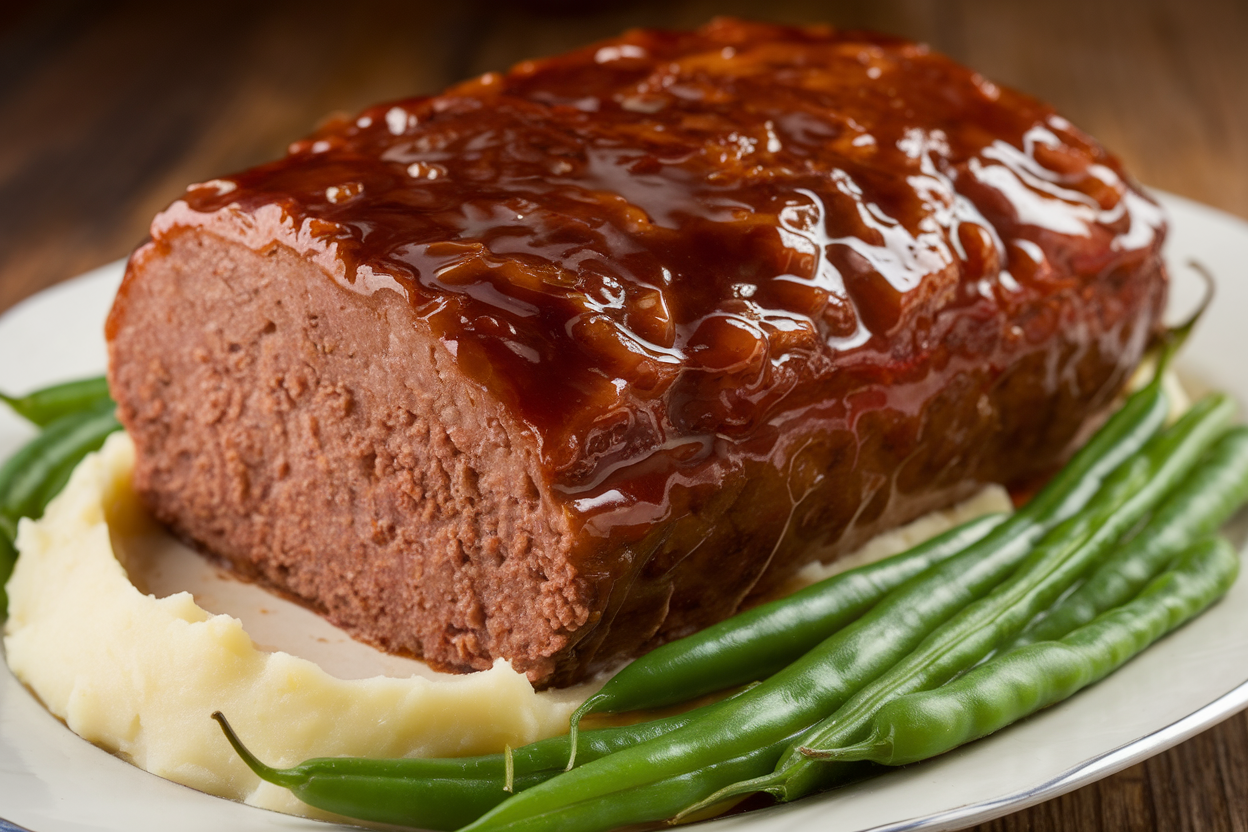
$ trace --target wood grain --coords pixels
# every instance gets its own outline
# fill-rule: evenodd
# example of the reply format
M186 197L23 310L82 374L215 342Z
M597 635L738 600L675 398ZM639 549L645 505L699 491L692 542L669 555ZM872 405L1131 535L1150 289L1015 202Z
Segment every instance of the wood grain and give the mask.
M331 111L354 111L379 100L435 91L464 77L616 34L629 26L695 26L718 14L879 29L925 41L993 78L1052 101L1066 116L1116 151L1140 180L1248 218L1248 4L1240 0L1053 0L1020 4L986 0L817 2L813 0L650 0L646 2L363 2L348 4L311 0L262 4L224 0L176 13L169 4L130 2L8 2L0 23L0 311L60 280L124 255L144 237L149 218L190 183L273 158ZM980 826L981 832L1136 830L1248 830L1248 718L1241 714L1172 750L1083 789Z

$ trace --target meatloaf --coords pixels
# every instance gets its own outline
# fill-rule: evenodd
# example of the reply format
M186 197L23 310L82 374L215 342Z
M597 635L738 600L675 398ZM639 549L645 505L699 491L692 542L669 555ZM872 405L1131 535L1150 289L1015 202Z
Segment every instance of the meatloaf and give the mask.
M988 482L1019 483L1053 469L1107 408L1156 330L1166 294L1162 213L1103 148L1040 101L999 86L921 45L872 34L718 20L695 32L644 31L332 121L277 161L191 187L152 223L150 240L135 251L108 323L111 387L138 452L135 487L157 518L233 570L311 606L360 639L455 670L481 669L504 657L539 685L562 685L731 614L812 560L831 560L884 529L967 496Z

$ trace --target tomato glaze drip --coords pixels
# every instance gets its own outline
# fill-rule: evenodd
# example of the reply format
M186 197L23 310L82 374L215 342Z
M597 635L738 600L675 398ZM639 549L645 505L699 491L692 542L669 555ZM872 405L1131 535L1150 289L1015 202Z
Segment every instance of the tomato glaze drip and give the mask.
M313 260L343 286L360 293L398 291L475 379L506 403L539 440L545 471L573 511L602 535L662 517L671 488L697 486L715 455L793 464L785 428L801 420L852 427L864 413L887 409L911 420L950 368L1001 366L1007 354L1047 338L1057 319L1035 314L1016 324L1012 312L1100 276L1157 260L1164 225L1159 209L1129 182L1116 160L1043 103L993 84L925 47L880 35L719 20L696 32L637 31L581 50L470 80L440 95L399 101L333 121L272 164L195 186L153 222L154 240L185 226L201 226L260 250L280 243Z

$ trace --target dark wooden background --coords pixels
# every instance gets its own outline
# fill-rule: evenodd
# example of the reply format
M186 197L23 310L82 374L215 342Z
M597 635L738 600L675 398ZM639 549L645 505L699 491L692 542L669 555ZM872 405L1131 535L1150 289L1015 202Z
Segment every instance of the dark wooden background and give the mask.
M441 0L437 2L248 2L225 0L207 3L71 2L43 3L0 0L0 311L47 286L124 255L144 236L149 218L188 184L270 159L332 111L354 111L383 99L433 92L467 76L560 51L637 26L694 27L717 14L873 28L923 40L994 79L1040 96L1117 152L1140 180L1248 218L1248 0L943 0L824 0L645 0L641 2ZM1248 716L1240 715L1171 751L1079 791L982 826L981 832L1047 830L1248 830Z

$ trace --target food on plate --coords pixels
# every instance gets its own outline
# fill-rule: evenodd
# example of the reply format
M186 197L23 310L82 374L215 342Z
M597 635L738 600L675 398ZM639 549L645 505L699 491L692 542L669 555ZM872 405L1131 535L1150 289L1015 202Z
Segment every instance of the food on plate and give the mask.
M102 378L51 387L21 398L0 395L0 399L20 415L42 428L38 435L0 465L0 618L4 615L8 603L4 588L17 556L14 545L19 520L23 517L39 518L52 498L61 491L76 465L89 453L99 448L108 435L121 428L114 415L114 408Z
M152 239L135 252L109 322L111 385L139 453L134 483L154 515L241 574L305 602L363 640L452 669L482 669L502 656L540 685L563 685L723 618L777 588L806 563L845 554L879 531L968 496L989 481L1018 484L1052 471L1106 410L1155 332L1166 294L1160 211L1106 151L1040 102L994 84L922 46L883 36L720 20L692 33L642 31L332 123L273 163L192 187L152 223Z

